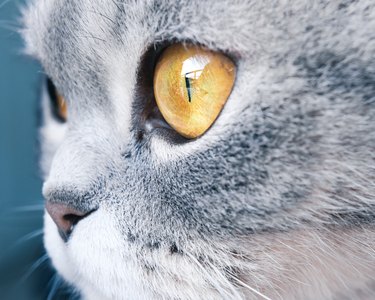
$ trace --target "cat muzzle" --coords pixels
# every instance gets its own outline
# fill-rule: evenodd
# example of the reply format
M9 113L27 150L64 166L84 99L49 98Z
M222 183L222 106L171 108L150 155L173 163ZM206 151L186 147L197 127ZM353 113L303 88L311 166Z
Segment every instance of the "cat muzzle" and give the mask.
M74 228L78 223L80 221L86 217L95 210L87 211L81 211L62 203L56 203L47 201L45 206L48 213L57 226L59 234L64 241L67 242Z

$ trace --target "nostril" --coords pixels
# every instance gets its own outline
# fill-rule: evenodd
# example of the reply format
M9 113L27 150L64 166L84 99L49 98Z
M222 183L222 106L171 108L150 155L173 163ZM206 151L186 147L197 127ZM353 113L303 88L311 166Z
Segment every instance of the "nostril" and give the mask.
M66 214L68 215L64 215L63 218L65 220L68 222L69 222L74 225L78 223L83 217L84 219L84 216L81 216L73 214Z
M60 236L62 233L64 234L63 239L66 241L69 237L73 230L75 225L82 219L87 216L85 215L81 216L79 215L71 214L67 214L62 217L64 222L68 225L63 229L63 232L60 232Z
M63 240L66 242L69 238L73 230L75 225L94 211L94 210L85 211L74 208L65 204L59 203L55 203L47 201L45 206L48 213L57 226L58 227L58 231Z

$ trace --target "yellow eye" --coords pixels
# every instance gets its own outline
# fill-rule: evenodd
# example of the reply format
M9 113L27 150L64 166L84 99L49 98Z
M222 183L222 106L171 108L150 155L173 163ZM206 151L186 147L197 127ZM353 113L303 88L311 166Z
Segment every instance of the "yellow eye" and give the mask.
M67 104L63 96L61 95L60 95L52 81L49 78L47 82L47 87L48 91L53 107L52 107L55 114L61 121L66 122L68 113L67 108Z
M56 98L57 104L57 111L60 117L65 121L67 120L67 105L65 100L61 95L57 93L57 100Z
M194 138L198 137L208 130L220 113L230 94L234 83L236 71L235 65L228 57L221 53L211 51L201 47L176 44L167 48L162 54L156 66L154 77L154 93L157 105L164 118L178 133L187 138Z

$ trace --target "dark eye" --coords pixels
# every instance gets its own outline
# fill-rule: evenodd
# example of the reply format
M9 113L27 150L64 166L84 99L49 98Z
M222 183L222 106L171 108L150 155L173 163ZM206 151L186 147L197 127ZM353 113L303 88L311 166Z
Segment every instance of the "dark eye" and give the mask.
M67 108L67 104L63 96L61 95L60 95L52 81L48 78L47 81L47 88L48 92L52 105L53 112L57 119L58 119L63 122L67 122L67 115L68 113Z

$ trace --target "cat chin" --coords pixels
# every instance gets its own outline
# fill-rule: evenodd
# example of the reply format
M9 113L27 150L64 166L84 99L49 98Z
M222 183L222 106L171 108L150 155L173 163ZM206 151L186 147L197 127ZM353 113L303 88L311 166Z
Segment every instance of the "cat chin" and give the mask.
M46 212L44 229L45 233L45 246L55 268L65 281L75 287L84 299L95 300L120 299L219 299L223 295L228 299L240 299L239 293L233 289L227 292L226 287L220 288L220 277L216 278L214 273L210 270L204 271L203 267L193 255L187 256L172 254L168 250L158 249L148 250L127 242L113 215L102 207L81 221L76 226L68 242L64 243L59 235L55 224ZM207 284L206 276L210 276L211 284ZM205 248L209 252L215 252L215 249ZM217 285L217 289L212 287Z
M44 243L53 265L66 282L77 288L77 291L82 295L84 299L118 299L120 295L126 295L131 299L139 299L152 298L152 296L148 295L140 284L141 275L137 269L134 262L134 257L129 256L125 245L122 241L119 230L116 227L110 215L102 209L100 209L87 218L81 221L76 227L71 237L65 244L59 235L55 224L46 212L44 219L45 223L44 228L45 234Z
M69 283L76 287L84 299L220 299L248 299L245 295L258 297L260 293L255 289L261 287L261 291L267 292L271 299L278 298L283 294L289 299L322 299L333 298L345 288L354 291L353 298L360 298L356 291L373 294L373 288L367 285L373 283L373 249L374 229L364 227L360 230L331 231L327 230L297 230L286 234L282 232L264 235L256 235L232 245L230 240L226 241L227 251L222 247L224 243L218 244L212 239L208 245L196 241L184 250L184 255L169 252L162 249L149 249L129 243L116 220L115 216L107 211L105 207L101 208L79 222L68 242L64 243L58 234L56 226L49 216L45 213L45 246L58 273ZM233 278L234 282L228 281L219 271L232 266ZM241 253L248 255L248 259L243 259L242 255L230 252L229 249L240 249L243 245ZM207 256L205 264L199 260L199 253ZM210 261L216 261L216 266Z

